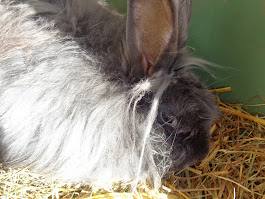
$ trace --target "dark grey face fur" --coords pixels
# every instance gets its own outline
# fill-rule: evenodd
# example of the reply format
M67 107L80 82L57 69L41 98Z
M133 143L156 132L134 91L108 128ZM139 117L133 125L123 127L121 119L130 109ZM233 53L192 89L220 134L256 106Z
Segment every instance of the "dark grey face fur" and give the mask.
M171 156L173 161L172 170L176 169L179 170L194 163L197 159L203 159L207 154L209 150L209 145L210 131L212 126L213 118L216 118L218 111L212 96L202 83L198 81L195 77L191 76L187 79L176 76L176 82L171 84L164 93L161 99L161 103L159 108L157 121L164 127L168 143L173 147Z
M190 74L185 68L181 70L176 70L175 75L172 82L165 91L162 96L158 110L158 114L156 120L158 127L163 127L167 143L171 149L171 153L170 156L172 160L172 164L169 171L181 170L187 166L194 164L198 160L203 160L208 153L209 149L210 130L211 130L214 119L218 117L219 112L212 94L206 89L205 85L198 80L195 76ZM153 93L148 93L138 104L140 112L145 111L150 108L150 103L153 96ZM185 76L188 72L189 77Z

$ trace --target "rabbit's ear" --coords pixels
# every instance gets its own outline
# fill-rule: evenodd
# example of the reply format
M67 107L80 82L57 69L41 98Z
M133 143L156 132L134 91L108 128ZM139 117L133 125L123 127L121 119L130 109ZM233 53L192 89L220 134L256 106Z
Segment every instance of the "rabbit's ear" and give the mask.
M178 6L184 5L186 1L190 2L190 0L128 0L126 39L130 54L133 60L136 60L142 64L142 68L133 68L133 70L143 73L145 76L153 73L162 67L166 67L164 60L167 60L167 63L173 62L176 56L178 48L184 41L180 41L180 37L185 40L187 36L188 19L180 21L183 16L179 16L180 14L189 16L190 13L187 13ZM186 33L179 32L179 22L182 25L181 30Z

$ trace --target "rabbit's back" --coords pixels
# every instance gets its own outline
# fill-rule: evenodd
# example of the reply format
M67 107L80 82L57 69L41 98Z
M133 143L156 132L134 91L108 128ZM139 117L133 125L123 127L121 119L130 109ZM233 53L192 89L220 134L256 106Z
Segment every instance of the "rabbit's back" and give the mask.
M69 41L65 38L60 37L58 31L54 30L53 25L43 20L33 20L35 13L34 9L25 4L13 5L15 6L3 5L0 6L0 22L1 26L0 36L2 44L0 50L1 93L0 97L1 103L2 139L3 146L1 150L2 155L9 158L5 162L11 161L9 160L20 162L38 151L36 146L40 136L50 139L55 139L44 134L54 131L67 117L69 118L76 111L71 108L76 103L91 103L87 100L82 101L85 94L91 92L86 85L97 84L102 77L97 74L96 61L90 56L81 52L77 45L73 42ZM50 142L44 143L44 145L53 144ZM51 155L57 151L50 152ZM60 140L57 137L59 145ZM40 135L40 131L44 133Z
M34 8L38 16L45 18L49 21L53 22L62 35L71 35L81 48L96 55L97 59L100 60L102 66L105 66L104 72L110 72L115 71L114 75L121 72L123 74L119 74L122 79L130 69L128 53L127 47L125 43L125 35L126 21L125 17L108 8L108 6L101 1L95 0L90 1L84 0L73 1L69 0L64 1L60 0L54 1L44 0L42 1L29 1ZM53 9L49 8L52 6Z

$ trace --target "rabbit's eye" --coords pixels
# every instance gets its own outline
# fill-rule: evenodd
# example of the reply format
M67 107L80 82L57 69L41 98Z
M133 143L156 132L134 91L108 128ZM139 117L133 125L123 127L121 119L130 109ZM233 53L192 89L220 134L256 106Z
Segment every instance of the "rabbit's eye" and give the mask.
M167 124L173 127L176 127L177 121L175 117L171 115L166 114L166 113L161 111L160 114L160 120L165 124Z
M161 118L163 122L168 123L172 123L172 122L174 118L174 117L163 112L161 112Z

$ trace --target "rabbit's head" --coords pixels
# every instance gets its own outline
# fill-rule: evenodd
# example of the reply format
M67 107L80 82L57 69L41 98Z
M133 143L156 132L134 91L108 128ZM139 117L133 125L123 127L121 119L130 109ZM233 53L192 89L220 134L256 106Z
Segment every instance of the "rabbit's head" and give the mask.
M213 96L189 69L195 63L190 63L185 48L187 38L191 7L191 0L144 1L130 0L128 6L127 29L127 43L132 62L131 77L138 79L151 77L158 71L164 71L162 73L171 74L171 82L162 95L158 109L157 123L158 127L162 127L164 129L166 140L171 151L172 169L180 169L194 163L197 159L201 159L205 157L209 149L209 143L210 131L213 121L217 118L218 110L213 100ZM150 105L152 95L148 94L140 103L140 108Z
M162 125L165 130L166 139L172 149L171 157L173 162L172 167L179 170L194 163L197 159L202 159L207 155L209 148L209 140L212 123L217 116L218 111L211 94L196 78L191 75L189 79L187 79L180 77L176 77L176 83L172 83L163 94L158 112L157 122Z

